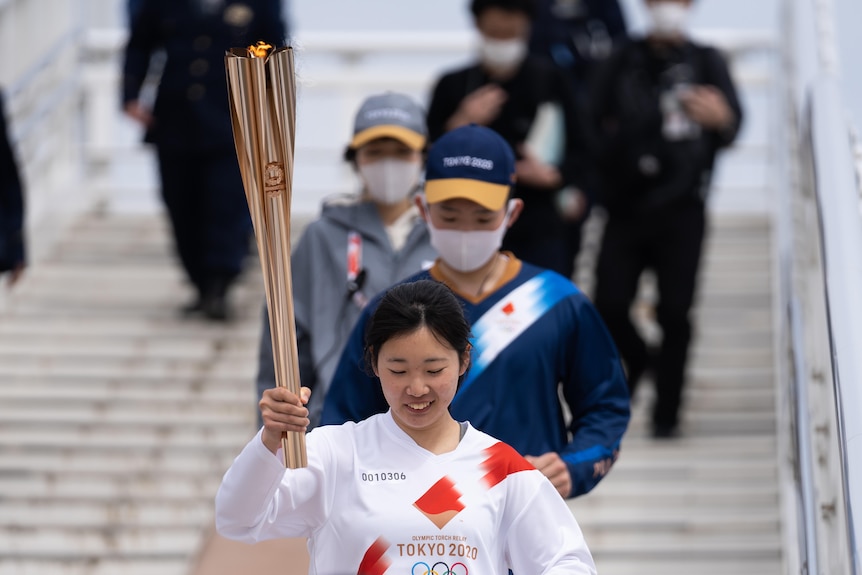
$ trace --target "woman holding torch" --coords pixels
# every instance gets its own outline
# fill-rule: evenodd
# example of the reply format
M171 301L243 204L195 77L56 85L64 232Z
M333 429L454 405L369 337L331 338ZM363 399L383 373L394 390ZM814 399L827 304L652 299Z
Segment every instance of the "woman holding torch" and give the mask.
M447 573L494 573L595 574L595 566L577 522L548 479L509 446L452 417L448 408L470 363L470 328L458 299L441 282L422 280L392 287L377 305L366 332L366 361L381 385L390 410L361 422L316 428L307 435L308 466L300 469L285 469L278 456L283 432L303 432L308 424L307 387L298 395L283 387L267 389L260 404L265 424L228 469L216 498L216 525L221 535L246 542L285 537L308 537L312 572L320 574Z

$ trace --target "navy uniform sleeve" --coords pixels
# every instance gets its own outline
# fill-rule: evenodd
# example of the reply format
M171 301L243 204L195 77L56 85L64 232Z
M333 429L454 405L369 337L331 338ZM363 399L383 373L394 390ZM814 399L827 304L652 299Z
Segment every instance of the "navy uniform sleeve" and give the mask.
M13 268L25 262L23 230L24 226L24 203L23 188L16 158L9 136L2 94L0 94L0 264L5 264ZM3 251L7 252L4 258Z
M147 75L151 56L161 41L159 37L159 12L157 0L142 0L136 8L136 15L131 20L130 32L124 54L122 89L122 104L136 100Z
M321 425L339 424L349 421L360 421L375 414L387 412L388 406L377 379L368 374L365 368L364 351L364 335L371 313L379 300L379 296L364 308L352 331L343 351L325 399L321 419Z
M577 332L570 345L569 355L571 359L570 370L563 382L563 394L572 413L570 429L572 439L560 455L568 467L573 482L570 498L587 493L605 476L617 457L623 435L630 419L630 407L629 394L618 351L598 312L585 296L578 294L575 298Z

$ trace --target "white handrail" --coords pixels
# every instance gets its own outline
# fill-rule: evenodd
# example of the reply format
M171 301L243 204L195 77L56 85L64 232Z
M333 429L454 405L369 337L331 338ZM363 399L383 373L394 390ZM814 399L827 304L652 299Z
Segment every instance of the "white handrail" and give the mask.
M851 151L848 126L843 113L844 107L836 78L830 74L821 78L812 88L810 101L812 149L815 162L816 193L819 207L832 363L843 463L846 512L855 573L862 571L862 531L854 526L856 514L862 512L862 393L862 296L862 221L859 214L854 158Z
M818 554L816 518L818 514L815 497L816 483L813 475L813 450L809 422L807 415L810 410L810 402L804 387L807 381L808 368L804 353L793 353L793 394L795 414L794 423L797 452L799 489L798 490L798 502L801 526L798 530L801 559L805 572L815 574L820 573ZM797 297L792 297L787 308L789 319L789 342L793 349L800 350L804 348L804 325L800 303Z
M797 466L801 506L800 527L802 570L808 573L861 573L862 530L855 527L856 516L862 508L862 387L862 356L857 352L862 344L862 219L859 209L859 184L850 131L837 78L840 72L832 0L794 0L785 4L789 17L783 35L784 64L790 77L787 88L797 126L787 140L798 166L794 193L785 193L782 200L800 205L795 218L789 205L778 208L780 231L789 225L796 228L791 236L782 233L782 273L790 279L780 295L788 304L796 388L791 394L797 399ZM827 337L801 337L801 327ZM803 321L800 299L807 304L808 321ZM830 389L819 382L832 383ZM809 395L821 401L808 401Z

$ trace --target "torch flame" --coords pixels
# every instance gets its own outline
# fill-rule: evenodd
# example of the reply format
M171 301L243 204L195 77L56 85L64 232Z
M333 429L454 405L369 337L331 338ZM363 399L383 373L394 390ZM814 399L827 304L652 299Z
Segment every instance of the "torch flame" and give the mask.
M263 41L258 41L256 45L249 46L248 49L249 55L252 57L265 58L273 47L273 46Z

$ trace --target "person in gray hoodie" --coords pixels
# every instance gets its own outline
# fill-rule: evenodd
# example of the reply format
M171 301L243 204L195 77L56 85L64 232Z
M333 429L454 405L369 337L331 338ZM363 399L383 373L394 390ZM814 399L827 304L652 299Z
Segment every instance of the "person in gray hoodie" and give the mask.
M362 104L355 119L353 137L345 153L345 159L352 164L363 185L359 194L324 201L320 217L308 225L291 256L293 294L301 383L314 391L308 405L311 428L318 423L325 396L344 346L362 309L371 298L401 280L431 265L436 257L428 232L413 201L423 168L427 135L424 110L411 98L403 94L389 92L368 97ZM272 344L268 317L265 309L260 343L257 382L258 399L264 390L275 385Z

